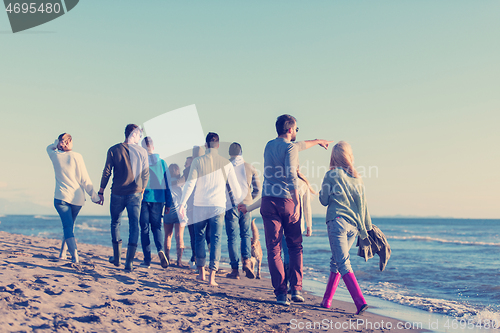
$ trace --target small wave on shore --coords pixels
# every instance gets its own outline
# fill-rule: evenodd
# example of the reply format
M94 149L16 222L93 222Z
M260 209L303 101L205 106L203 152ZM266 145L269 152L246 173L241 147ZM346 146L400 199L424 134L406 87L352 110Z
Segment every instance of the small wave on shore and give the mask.
M32 217L36 219L49 220L54 220L58 218L50 216L39 215L36 215Z
M415 307L433 313L443 314L457 318L457 319L482 325L485 321L496 322L498 327L500 327L500 309L495 309L494 306L487 306L475 305L464 302L426 297L414 293L407 290L404 286L387 282L378 282L378 283L365 285L364 292L368 295L374 296L404 305Z
M75 226L78 228L82 230L92 231L107 232L108 230L87 225L89 224L85 222L83 223Z
M448 243L466 245L470 245L491 246L500 246L500 243L486 242L465 241L463 240L450 240L439 238L424 236L390 236L386 237L389 239L404 240L410 240L431 241L443 243Z

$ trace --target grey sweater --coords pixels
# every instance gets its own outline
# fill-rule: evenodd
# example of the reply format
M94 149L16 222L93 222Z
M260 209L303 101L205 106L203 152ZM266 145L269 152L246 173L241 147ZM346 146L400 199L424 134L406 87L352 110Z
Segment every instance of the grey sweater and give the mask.
M274 197L291 199L290 191L299 189L297 173L297 168L299 164L299 159L298 152L305 149L305 142L294 143L279 137L268 142L264 151L264 180L262 192L262 197Z
M360 237L364 239L368 237L367 231L372 229L371 219L366 204L364 184L361 178L355 178L346 173L342 168L336 168L327 172L324 177L319 197L320 201L323 206L328 206L326 217L326 221L334 220L338 216L344 218L356 225L358 229Z

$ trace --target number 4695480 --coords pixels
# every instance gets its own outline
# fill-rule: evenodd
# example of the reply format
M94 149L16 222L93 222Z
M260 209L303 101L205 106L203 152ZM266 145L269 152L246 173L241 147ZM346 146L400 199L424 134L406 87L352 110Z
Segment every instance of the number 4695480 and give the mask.
M61 10L61 7L59 3L51 4L53 3L42 3L38 7L36 3L14 3L16 4L8 3L10 4L6 7L6 11L10 14L12 12L16 14L21 13L25 13L23 14L29 13L33 14L38 12L39 13L45 13L49 14L54 13L58 14Z

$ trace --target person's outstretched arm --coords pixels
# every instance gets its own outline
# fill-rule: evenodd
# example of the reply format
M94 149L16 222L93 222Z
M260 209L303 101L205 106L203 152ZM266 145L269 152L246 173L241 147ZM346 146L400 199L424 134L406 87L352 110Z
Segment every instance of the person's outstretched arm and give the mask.
M296 144L299 150L300 151L308 149L316 145L320 145L322 147L326 149L328 149L329 144L333 142L334 141L330 141L322 139L315 139L313 140L308 140L297 142Z

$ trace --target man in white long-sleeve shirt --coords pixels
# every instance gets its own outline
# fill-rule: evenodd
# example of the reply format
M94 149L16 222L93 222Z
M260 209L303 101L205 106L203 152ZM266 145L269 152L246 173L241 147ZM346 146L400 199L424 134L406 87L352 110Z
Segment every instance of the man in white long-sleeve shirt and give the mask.
M221 238L224 221L224 216L226 208L226 183L228 183L233 193L234 198L241 198L241 191L232 163L218 154L219 142L219 136L215 133L209 132L206 138L206 150L205 154L194 159L192 162L188 178L182 195L179 214L183 217L185 216L186 202L195 188L194 197L193 220L188 223L195 223L195 242L196 264L199 270L198 280L205 280L205 264L206 260L205 239L206 226L210 224L210 245L209 284L215 286L219 285L215 282L215 274L218 269L221 252Z

